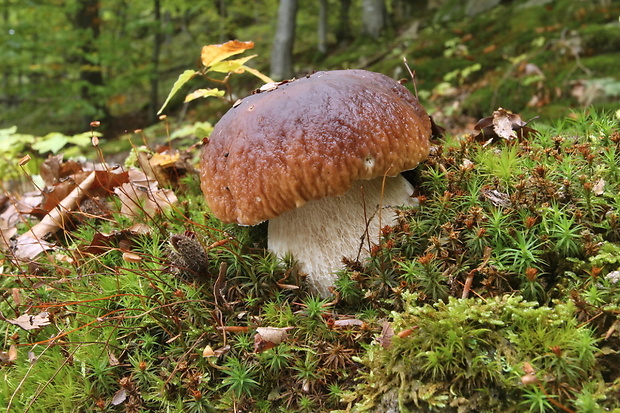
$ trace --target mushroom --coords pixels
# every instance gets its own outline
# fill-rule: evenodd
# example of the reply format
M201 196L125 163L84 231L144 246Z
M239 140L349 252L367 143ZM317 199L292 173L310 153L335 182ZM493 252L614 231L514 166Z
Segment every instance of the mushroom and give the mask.
M398 82L384 75L362 70L338 70L318 72L300 79L273 85L238 102L219 120L205 144L201 162L201 186L212 214L225 222L251 226L268 220L268 248L279 256L291 252L307 277L310 287L324 297L329 296L344 258L357 259L368 256L372 242L378 241L381 226L396 223L396 212L388 206L412 205L413 186L399 173L414 168L429 155L431 124L429 116L412 93Z

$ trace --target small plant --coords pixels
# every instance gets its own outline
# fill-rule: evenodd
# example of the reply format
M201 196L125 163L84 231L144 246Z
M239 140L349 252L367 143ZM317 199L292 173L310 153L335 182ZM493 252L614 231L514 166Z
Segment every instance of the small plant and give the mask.
M267 83L274 82L269 78L258 71L245 65L249 60L257 55L249 56L233 60L226 60L230 57L244 52L254 47L254 42L242 42L235 40L223 44L204 46L201 52L201 62L203 67L199 71L191 70L187 70L182 73L174 84L167 98L158 112L158 114L162 113L172 98L188 81L197 76L201 76L209 80L214 81L208 75L211 73L221 73L226 74L226 78L222 81L216 81L227 85L227 79L231 74L247 72L252 74ZM215 88L208 88L206 89L199 89L187 95L184 102L188 102L199 98L214 97L221 97L225 95L226 91Z
M246 363L235 357L230 357L224 367L223 371L225 375L222 384L233 396L237 401L245 397L251 397L259 386L259 383L255 380L256 376L256 373L253 368Z

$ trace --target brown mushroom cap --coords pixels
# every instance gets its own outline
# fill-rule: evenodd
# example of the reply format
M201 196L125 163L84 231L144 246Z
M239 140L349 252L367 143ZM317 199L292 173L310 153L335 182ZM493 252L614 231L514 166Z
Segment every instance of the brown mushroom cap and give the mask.
M394 80L381 74L360 70L321 71L291 82L280 84L275 89L255 94L245 98L226 113L216 125L204 148L201 163L201 186L209 206L214 215L223 221L247 225L254 225L311 201L325 197L342 195L350 188L353 181L386 175L392 176L415 167L428 156L431 131L430 118L410 91Z

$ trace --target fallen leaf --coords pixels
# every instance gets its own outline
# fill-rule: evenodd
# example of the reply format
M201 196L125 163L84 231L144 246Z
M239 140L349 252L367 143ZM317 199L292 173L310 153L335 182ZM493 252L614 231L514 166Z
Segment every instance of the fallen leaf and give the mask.
M614 322L607 331L604 338L605 338L605 340L609 339L613 334L615 332L620 332L620 320L616 319Z
M286 327L282 328L272 327L256 327L256 333L254 337L254 350L256 353L260 353L271 348L275 347L281 343L288 338L288 331L295 327Z
M537 382L538 382L538 378L536 377L536 373L534 368L532 367L530 363L526 362L523 365L523 370L525 374L525 375L521 377L521 380L522 384L527 385L533 384Z
M166 189L160 189L155 185L143 186L133 183L125 183L113 191L117 194L122 204L120 212L130 217L136 217L143 214L152 215L156 214L168 209L177 202L177 198L173 191Z
M592 192L596 195L598 196L603 195L605 186L605 180L601 178L595 183L592 189Z
M18 354L16 346L13 343L9 348L8 352L3 352L5 351L0 352L0 365L6 365L14 363L17 359Z
M507 140L520 139L527 139L532 134L538 134L538 131L526 126L529 122L524 122L519 115L515 114L508 110L499 107L498 110L494 111L492 116L486 117L482 119L475 125L474 129L480 131L473 139L483 142L485 146L499 139Z
M41 177L43 180L46 186L51 187L57 184L67 177L83 171L83 166L78 162L73 160L63 161L63 154L58 154L56 155L50 155L41 165L39 169Z
M179 180L195 170L189 159L189 153L183 153L177 150L167 149L161 152L152 154L145 152L138 153L138 162L141 168L150 179L156 181L160 187L177 187Z
M215 353L211 346L209 345L207 345L204 349L202 354L204 358L205 357L215 357Z
M120 388L115 394L112 399L111 404L115 406L124 403L127 398L126 390L124 388Z
M41 253L45 251L53 250L55 247L55 245L51 243L44 240L28 237L20 236L17 240L14 246L13 256L18 259L24 261L29 261L33 259Z
M137 263L142 261L142 257L138 254L133 253L129 252L123 252L122 257L125 262L132 263Z
M40 328L46 326L50 324L49 317L49 313L44 311L39 314L35 316L27 314L24 314L14 319L5 320L12 324L17 325L25 330L32 330Z
M501 192L497 190L484 187L481 192L483 196L489 200L495 206L506 207L510 205L510 198L508 194Z
M363 321L358 319L338 319L340 320L335 320L333 324L333 327L343 327L358 326L362 327L366 325L367 324Z
M91 172L75 189L60 202L58 206L48 213L40 222L36 224L28 231L18 237L16 249L14 255L18 259L31 260L39 253L49 248L49 243L44 243L43 238L54 233L65 226L70 212L75 209L80 199L95 181L95 173Z
M385 321L382 325L382 331L379 337L377 337L377 341L383 348L390 349L394 335L394 330L389 322Z
M4 219L0 218L0 251L6 251L10 245L10 239L18 232L16 227L9 228L8 225Z

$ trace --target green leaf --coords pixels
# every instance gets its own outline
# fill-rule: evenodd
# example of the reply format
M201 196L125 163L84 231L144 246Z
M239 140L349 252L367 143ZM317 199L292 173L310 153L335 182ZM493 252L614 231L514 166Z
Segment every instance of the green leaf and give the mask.
M210 66L208 70L223 73L230 73L228 72L242 73L244 70L244 64L251 59L258 55L249 56L233 60L221 61Z
M220 97L225 95L225 91L215 88L210 88L208 89L199 89L187 95L184 101L186 103L199 98L204 98L212 96Z
M44 153L51 152L55 154L61 150L69 141L69 136L63 134L58 132L51 132L44 136L37 142L32 145L32 148L40 153Z
M69 137L68 143L81 147L87 147L91 144L93 135L99 137L104 136L99 132L95 132L87 131L82 133L74 135Z
M0 153L7 154L10 156L17 155L21 151L22 151L26 144L29 144L35 141L36 137L33 135L16 133L18 127L14 126L9 128L4 129L0 129Z
M196 75L199 73L193 70L186 70L181 74L175 82L169 94L164 103L160 109L156 114L160 115L169 102L172 97L179 91L181 87Z

